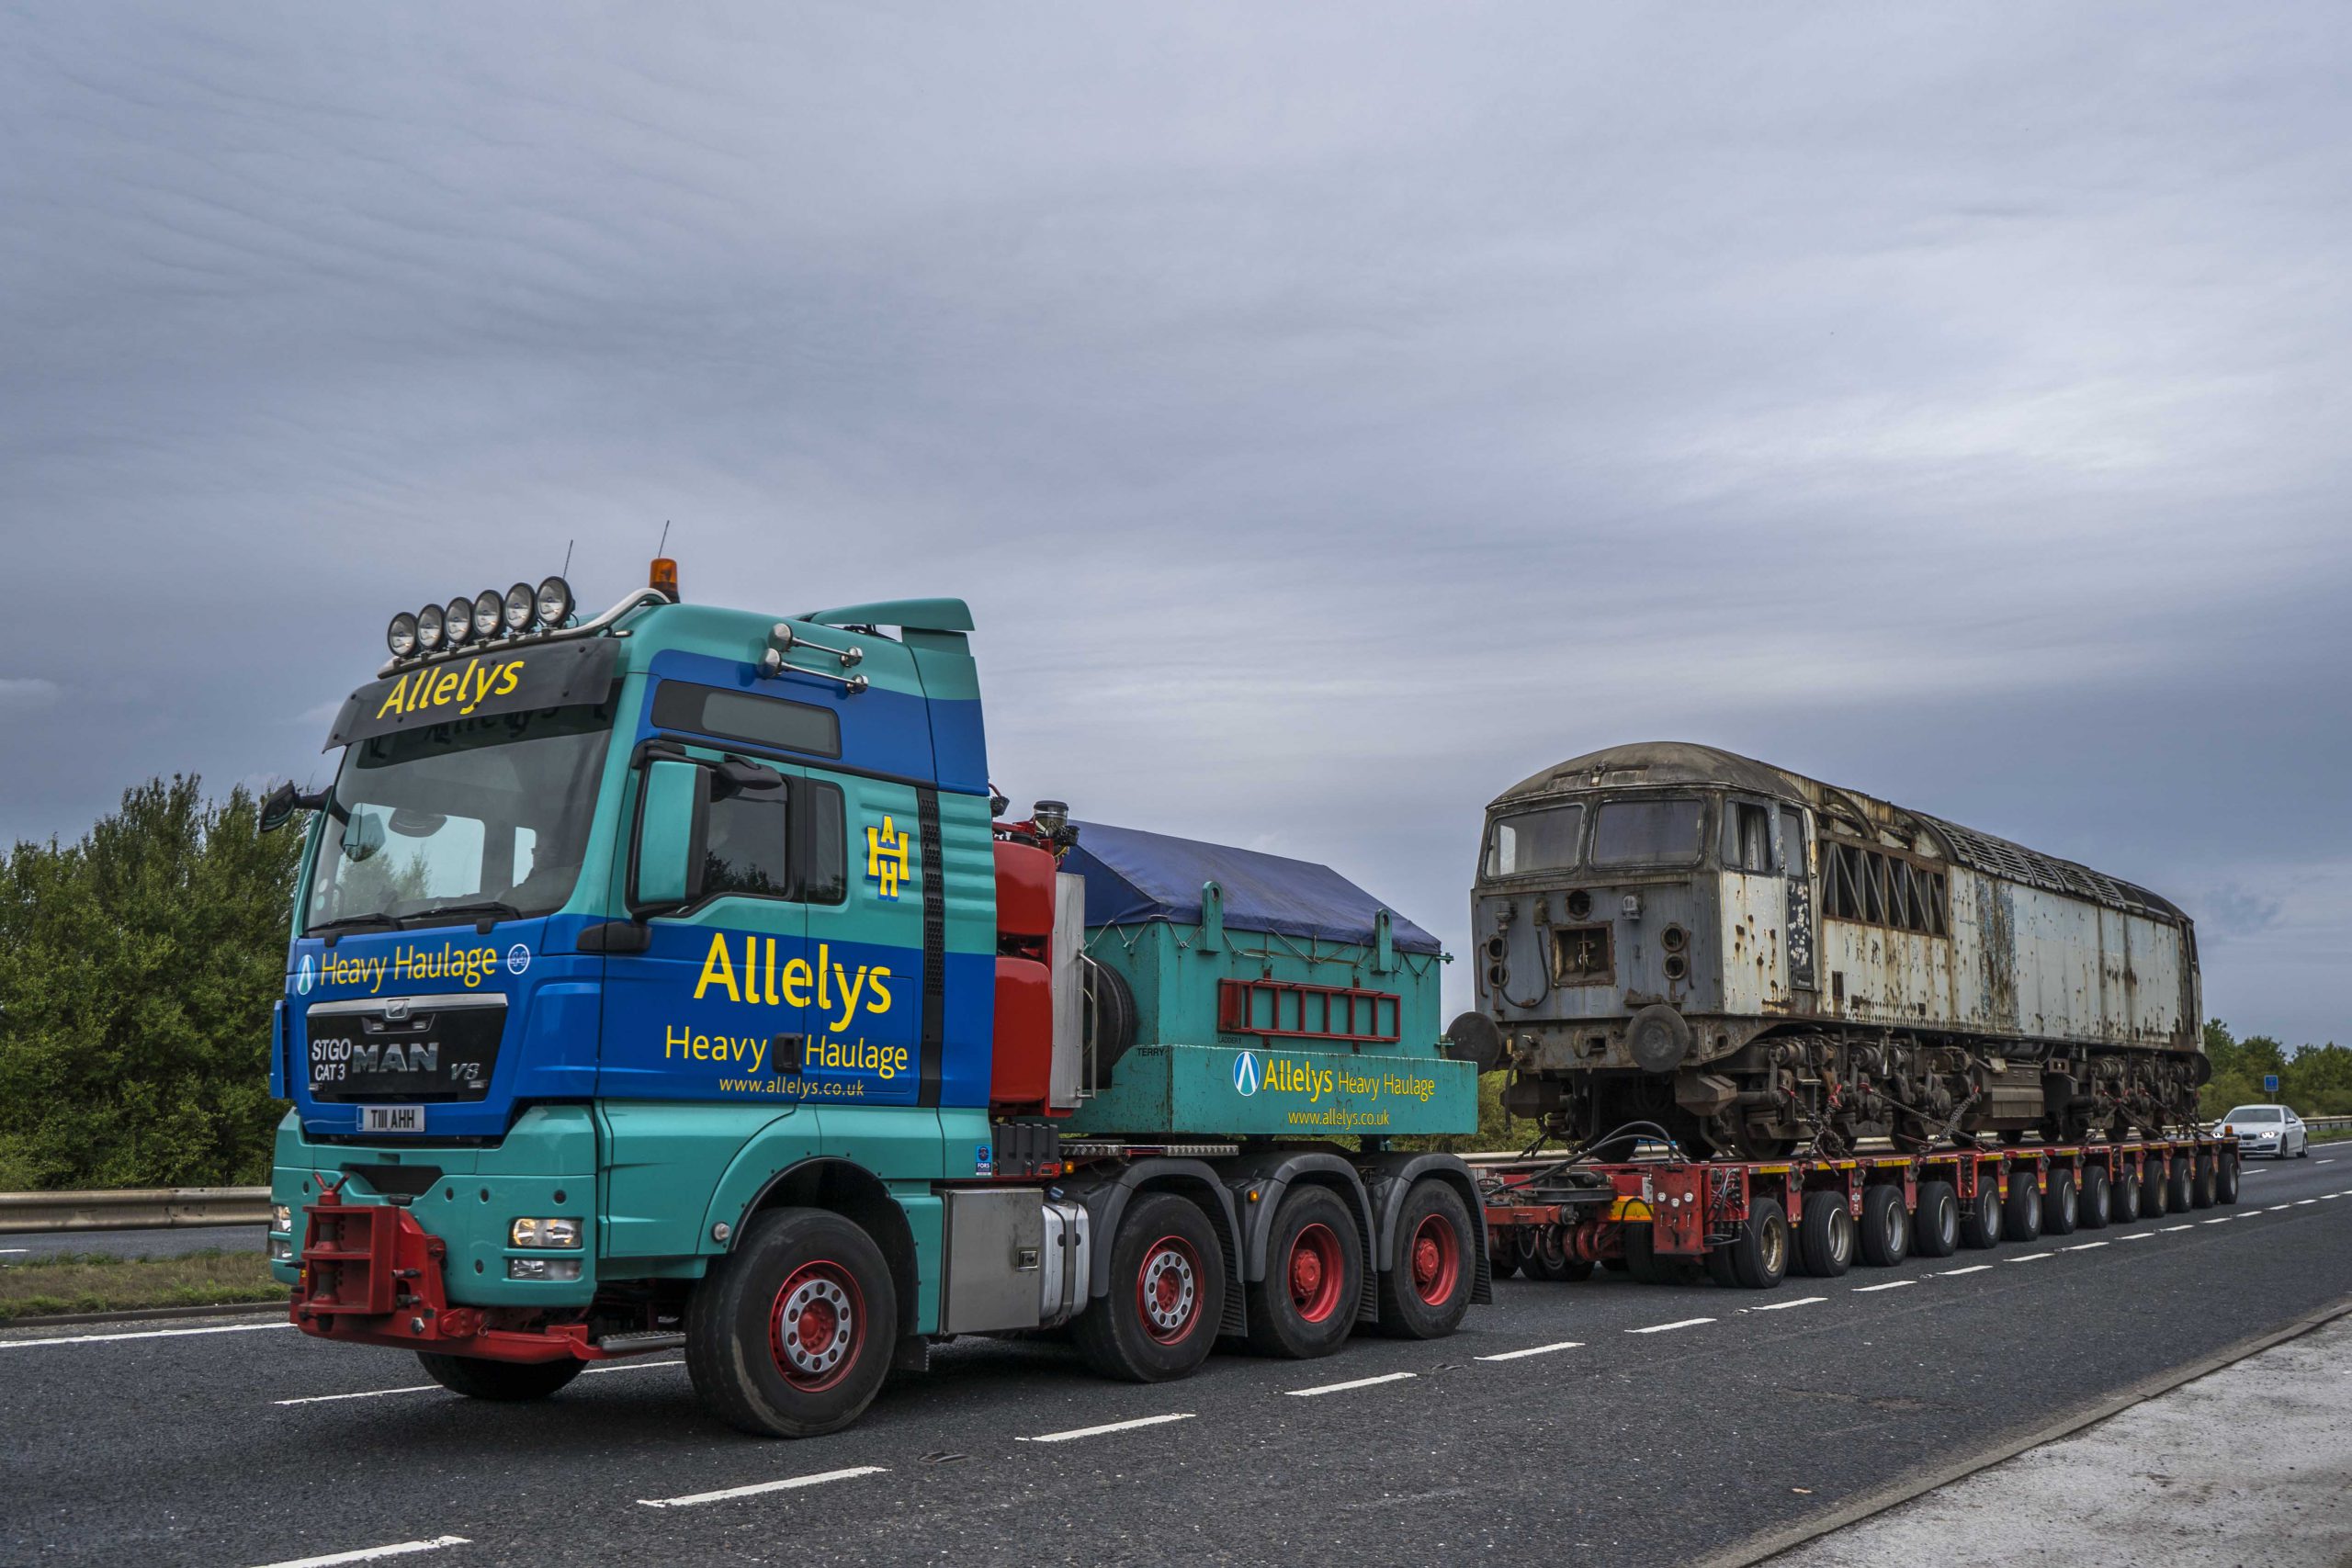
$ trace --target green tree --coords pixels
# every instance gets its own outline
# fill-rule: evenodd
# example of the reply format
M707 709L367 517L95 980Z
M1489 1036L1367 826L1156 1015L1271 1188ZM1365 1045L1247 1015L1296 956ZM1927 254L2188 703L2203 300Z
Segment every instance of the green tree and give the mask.
M2287 1062L2278 1098L2306 1117L2352 1115L2352 1050L2331 1042L2324 1046L2303 1046Z
M301 834L256 835L256 800L241 786L220 803L207 803L194 776L174 776L127 790L120 807L74 844L19 842L0 863L0 1190L240 1184L266 1180L272 1128L285 1108L266 1094L272 1003L282 994L286 935Z

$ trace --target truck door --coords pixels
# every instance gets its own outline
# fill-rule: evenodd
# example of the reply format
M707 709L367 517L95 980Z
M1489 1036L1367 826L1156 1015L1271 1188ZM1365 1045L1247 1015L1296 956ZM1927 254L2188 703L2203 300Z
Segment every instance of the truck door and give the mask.
M935 1105L938 1043L925 1041L927 964L939 964L941 955L926 953L926 910L936 873L923 853L922 802L917 787L897 782L812 768L800 784L808 799L807 941L817 975L807 1017L809 1093L828 1107ZM827 1153L841 1153L831 1129L860 1124L828 1117Z

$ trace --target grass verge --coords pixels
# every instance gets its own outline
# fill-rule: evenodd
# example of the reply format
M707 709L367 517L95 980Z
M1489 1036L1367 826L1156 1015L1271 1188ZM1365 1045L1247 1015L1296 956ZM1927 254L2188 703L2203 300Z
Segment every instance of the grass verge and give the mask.
M154 1258L64 1253L12 1260L0 1269L0 1323L30 1316L130 1310L154 1307L213 1305L286 1299L288 1289L270 1276L266 1260L260 1253L215 1249Z

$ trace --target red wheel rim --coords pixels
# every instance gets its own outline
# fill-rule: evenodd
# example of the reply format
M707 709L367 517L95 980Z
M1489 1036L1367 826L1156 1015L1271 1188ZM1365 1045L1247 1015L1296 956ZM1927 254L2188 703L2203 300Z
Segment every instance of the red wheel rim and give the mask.
M796 1390L817 1393L839 1383L859 1361L865 1333L864 1304L854 1277L846 1269L827 1259L807 1263L791 1274L779 1290L771 1314L771 1350L778 1371Z
M1286 1271L1290 1298L1300 1317L1307 1323L1325 1323L1339 1310L1344 1280L1344 1258L1336 1235L1327 1226L1318 1223L1305 1226L1293 1240Z
M1459 1281L1461 1262L1461 1238L1442 1214L1430 1214L1422 1220L1410 1239L1409 1261L1414 1288L1423 1303L1440 1306L1450 1300Z
M1138 1270L1136 1298L1139 1319L1148 1335L1157 1342L1171 1346L1185 1339L1197 1325L1202 1269L1198 1257L1190 1243L1181 1236L1168 1235L1148 1247Z

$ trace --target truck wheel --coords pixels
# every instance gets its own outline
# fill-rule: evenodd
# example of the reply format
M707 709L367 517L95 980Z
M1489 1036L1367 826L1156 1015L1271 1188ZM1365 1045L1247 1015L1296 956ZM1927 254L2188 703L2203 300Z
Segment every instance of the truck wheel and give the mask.
M1960 1235L1960 1207L1953 1185L1939 1179L1918 1183L1916 1213L1913 1217L1912 1251L1921 1257L1940 1258L1950 1257L1958 1249Z
M2226 1152L2217 1156L2215 1196L2216 1202L2222 1206L2234 1206L2239 1195L2239 1167L2236 1156Z
M888 1373L899 1325L894 1283L879 1248L863 1228L842 1215L817 1209L785 1208L754 1215L735 1252L716 1260L687 1303L685 1359L691 1382L703 1403L729 1425L755 1435L797 1438L822 1435L850 1425L867 1408Z
M1975 1196L1962 1203L1960 1228L1960 1245L1972 1249L1986 1249L1997 1246L2001 1236L2003 1218L2001 1201L1996 1186L1980 1176Z
M2042 1230L2047 1235L2068 1235L2076 1229L2079 1220L2079 1200L2075 1175L2070 1169L2051 1172L2042 1207Z
M1343 1345L1353 1326L1362 1281L1362 1245L1355 1223L1342 1201L1325 1187L1294 1186L1283 1199L1268 1242L1265 1280L1245 1286L1249 1342L1260 1354L1307 1359L1331 1354Z
M2215 1157L2211 1152L2199 1155L2196 1160L2191 1189L2191 1206L2196 1209L2206 1209L2213 1206L2216 1200L2216 1182Z
M1381 1332L1395 1337L1427 1339L1452 1335L1466 1314L1475 1280L1476 1237L1467 1208L1448 1182L1426 1177L1408 1191L1396 1218L1396 1251L1393 1268L1380 1275L1378 1295Z
M1733 1268L1731 1245L1727 1242L1712 1247L1704 1256L1702 1266L1707 1278L1718 1287L1727 1289L1736 1288L1737 1282Z
M568 1357L559 1360L528 1363L504 1362L481 1358L418 1352L418 1359L426 1375L445 1388L466 1397L498 1403L525 1403L548 1397L571 1382L584 1368L584 1363Z
M2002 1206L2002 1231L2004 1240L2021 1243L2034 1241L2041 1235L2044 1207L2043 1195L2030 1177L2016 1172L2011 1178L2008 1193Z
M1751 1202L1749 1216L1739 1236L1727 1245L1732 1278L1739 1287L1750 1289L1770 1289L1778 1286L1787 1274L1790 1262L1790 1231L1784 1210L1777 1199L1762 1198Z
M1901 1264L1908 1254L1913 1222L1904 1207L1902 1187L1890 1182L1865 1188L1862 1219L1859 1227L1860 1254L1863 1261L1873 1267L1890 1267Z
M2112 1223L2122 1224L2133 1223L2140 1217L2141 1208L2140 1180L2136 1175L2128 1175L2113 1183L2111 1203Z
M2109 1224L2111 1214L2111 1190L2109 1175L2105 1166L2094 1164L2086 1167L2081 1177L2077 1211L2079 1228L2086 1230L2102 1230Z
M1157 1382L1188 1375L1209 1355L1223 1313L1227 1281L1224 1252L1214 1224L1198 1205L1172 1193L1156 1192L1138 1197L1125 1213L1112 1247L1109 1293L1089 1304L1072 1322L1072 1339L1090 1367L1101 1376L1129 1382Z
M2140 1179L2140 1217L2150 1219L2163 1217L2168 1213L2168 1166L2159 1163L2143 1163Z
M1813 1191L1804 1196L1799 1230L1797 1252L1802 1272L1811 1277L1832 1278L1842 1276L1849 1269L1855 1251L1856 1230L1844 1195L1827 1191Z
M2195 1188L2194 1160L2188 1156L2177 1155L2170 1162L2166 1200L2168 1212L2177 1214L2188 1212L2193 1205Z

